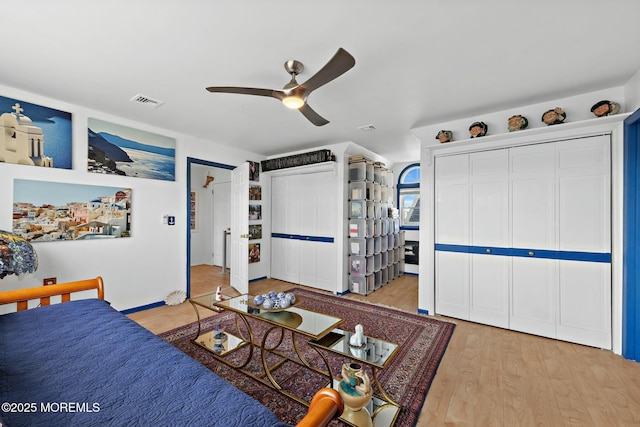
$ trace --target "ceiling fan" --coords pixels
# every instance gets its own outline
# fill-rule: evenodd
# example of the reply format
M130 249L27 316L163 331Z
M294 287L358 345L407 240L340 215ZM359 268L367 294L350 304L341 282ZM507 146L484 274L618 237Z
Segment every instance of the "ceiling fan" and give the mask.
M280 100L287 108L297 109L310 121L317 126L322 126L330 123L313 110L307 103L307 99L311 92L340 76L350 69L355 65L355 59L344 48L340 48L324 67L302 84L298 84L295 77L302 72L304 68L303 64L296 60L290 60L284 63L285 70L291 75L291 81L285 85L283 89L269 89L238 87L206 87L209 92L233 93L272 97Z

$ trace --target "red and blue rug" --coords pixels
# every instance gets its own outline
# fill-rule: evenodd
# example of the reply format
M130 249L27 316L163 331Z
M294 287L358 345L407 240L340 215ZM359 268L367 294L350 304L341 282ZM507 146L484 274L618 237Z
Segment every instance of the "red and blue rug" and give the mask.
M455 327L453 323L441 321L424 315L413 314L382 306L370 304L347 298L333 296L300 288L291 289L300 299L299 307L345 319L340 329L354 331L356 324L362 324L366 335L382 339L399 345L399 349L387 368L378 374L379 381L388 394L402 406L394 426L415 426L428 391ZM271 409L283 422L294 425L303 417L307 410L305 406L256 380L218 361L206 350L191 342L198 330L195 322L164 333L160 336L232 384ZM327 378L295 363L287 362L275 371L276 380L288 391L308 402L318 389L326 385ZM202 320L202 331L209 331L217 326L233 333L236 326L235 315L229 311ZM321 369L326 369L324 363L314 349L310 348L303 337L297 337L296 342L298 349L311 364ZM264 372L259 351L254 351L250 362L245 368L257 376ZM261 340L268 324L249 319L256 341ZM334 376L339 378L340 366L349 360L330 355L329 360ZM236 363L246 360L249 348L245 347L225 357L232 362ZM294 355L290 334L286 334L279 348L284 353ZM271 333L266 343L274 345L281 334ZM282 358L271 354L268 358L270 367ZM338 420L331 425L343 425ZM378 394L374 385L374 396Z

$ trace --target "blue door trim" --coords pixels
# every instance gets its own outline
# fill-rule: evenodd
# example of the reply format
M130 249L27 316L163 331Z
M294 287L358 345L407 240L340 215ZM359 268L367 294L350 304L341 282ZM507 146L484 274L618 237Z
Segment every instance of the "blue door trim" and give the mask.
M271 236L273 238L278 238L298 240L309 241L328 243L334 243L334 238L332 237L315 236L305 235L292 234L282 233L272 233Z
M565 260L591 262L607 263L611 262L611 253L568 251L546 250L531 248L512 248L485 246L454 245L448 244L435 244L435 250L443 252L452 252L478 254L504 256Z
M640 121L640 109L624 120L624 180L623 197L624 201L623 212L623 279L622 324L622 351L623 357L640 362L640 341L638 335L640 331L640 293L637 288L640 280L640 256L639 252L640 246L640 218L638 214L640 206L640 152L638 148Z

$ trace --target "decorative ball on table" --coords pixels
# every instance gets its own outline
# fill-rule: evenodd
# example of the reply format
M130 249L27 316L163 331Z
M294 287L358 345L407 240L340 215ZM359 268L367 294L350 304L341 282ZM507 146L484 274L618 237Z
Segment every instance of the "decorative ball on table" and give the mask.
M28 273L32 273L38 269L38 258L36 253L31 244L25 239L15 234L6 231L0 230L0 279L12 274L19 275Z
M253 304L266 310L285 309L296 303L296 298L294 294L290 292L288 293L281 292L277 293L273 291L260 295L255 296L253 300Z

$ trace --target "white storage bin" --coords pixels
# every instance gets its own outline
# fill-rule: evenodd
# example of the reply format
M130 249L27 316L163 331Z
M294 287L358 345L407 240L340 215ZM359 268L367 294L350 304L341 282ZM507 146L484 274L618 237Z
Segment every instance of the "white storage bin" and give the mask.
M366 162L362 162L350 163L349 166L349 181L364 181L366 178Z
M367 220L363 219L353 219L349 221L349 237L365 237L367 234Z
M369 200L373 200L374 194L374 183L369 181L367 181L366 184L366 199Z
M381 200L384 202L388 202L389 198L389 196L388 187L385 185L381 185Z
M375 180L374 179L374 166L372 162L367 162L366 167L366 180L371 181Z
M372 292L375 290L375 281L374 274L370 274L366 276L365 275L366 279L367 293Z
M375 214L375 205L373 201L369 200L367 200L366 205L367 206L367 210L366 214L367 218L374 218Z
M363 275L350 275L350 291L355 293L362 294L367 294L367 288L366 277Z
M376 271L374 274L374 289L377 289L382 286L382 275L381 271Z
M366 216L366 202L363 200L353 200L349 202L350 208L350 218L365 218Z
M365 274L370 274L374 272L373 256L367 256L365 259L366 263L365 270Z
M381 270L382 274L382 279L381 277L382 284L384 284L388 283L389 279L389 274L388 276L389 271L388 268L384 268Z
M373 193L373 200L376 201L381 201L381 185L378 183L374 182L373 185L374 192Z
M353 182L349 183L350 197L353 200L364 200L367 198L366 189L366 183L362 181L363 182Z
M380 253L381 251L381 238L380 236L377 236L373 237L373 253L376 254Z
M366 254L366 239L363 237L353 237L349 239L349 249L350 255L354 255L365 256Z
M366 240L366 253L365 255L369 256L374 254L374 237L367 237Z
M387 177L388 179L388 172L386 168L381 168L380 175L380 183L385 186L388 186L389 184Z
M389 265L389 261L388 257L389 253L388 251L383 251L385 252L381 252L381 268L384 268L388 266Z
M381 236L380 241L380 252L386 252L388 249L388 245L387 247L388 240L386 236Z
M373 261L374 271L379 271L381 268L381 254L379 253L373 255Z
M374 177L373 181L376 183L381 184L382 175L382 171L383 167L379 165L374 164Z
M374 220L371 219L367 219L366 222L366 237L373 237L374 235Z
M353 275L360 275L364 276L366 271L366 258L363 256L350 256L350 273Z

